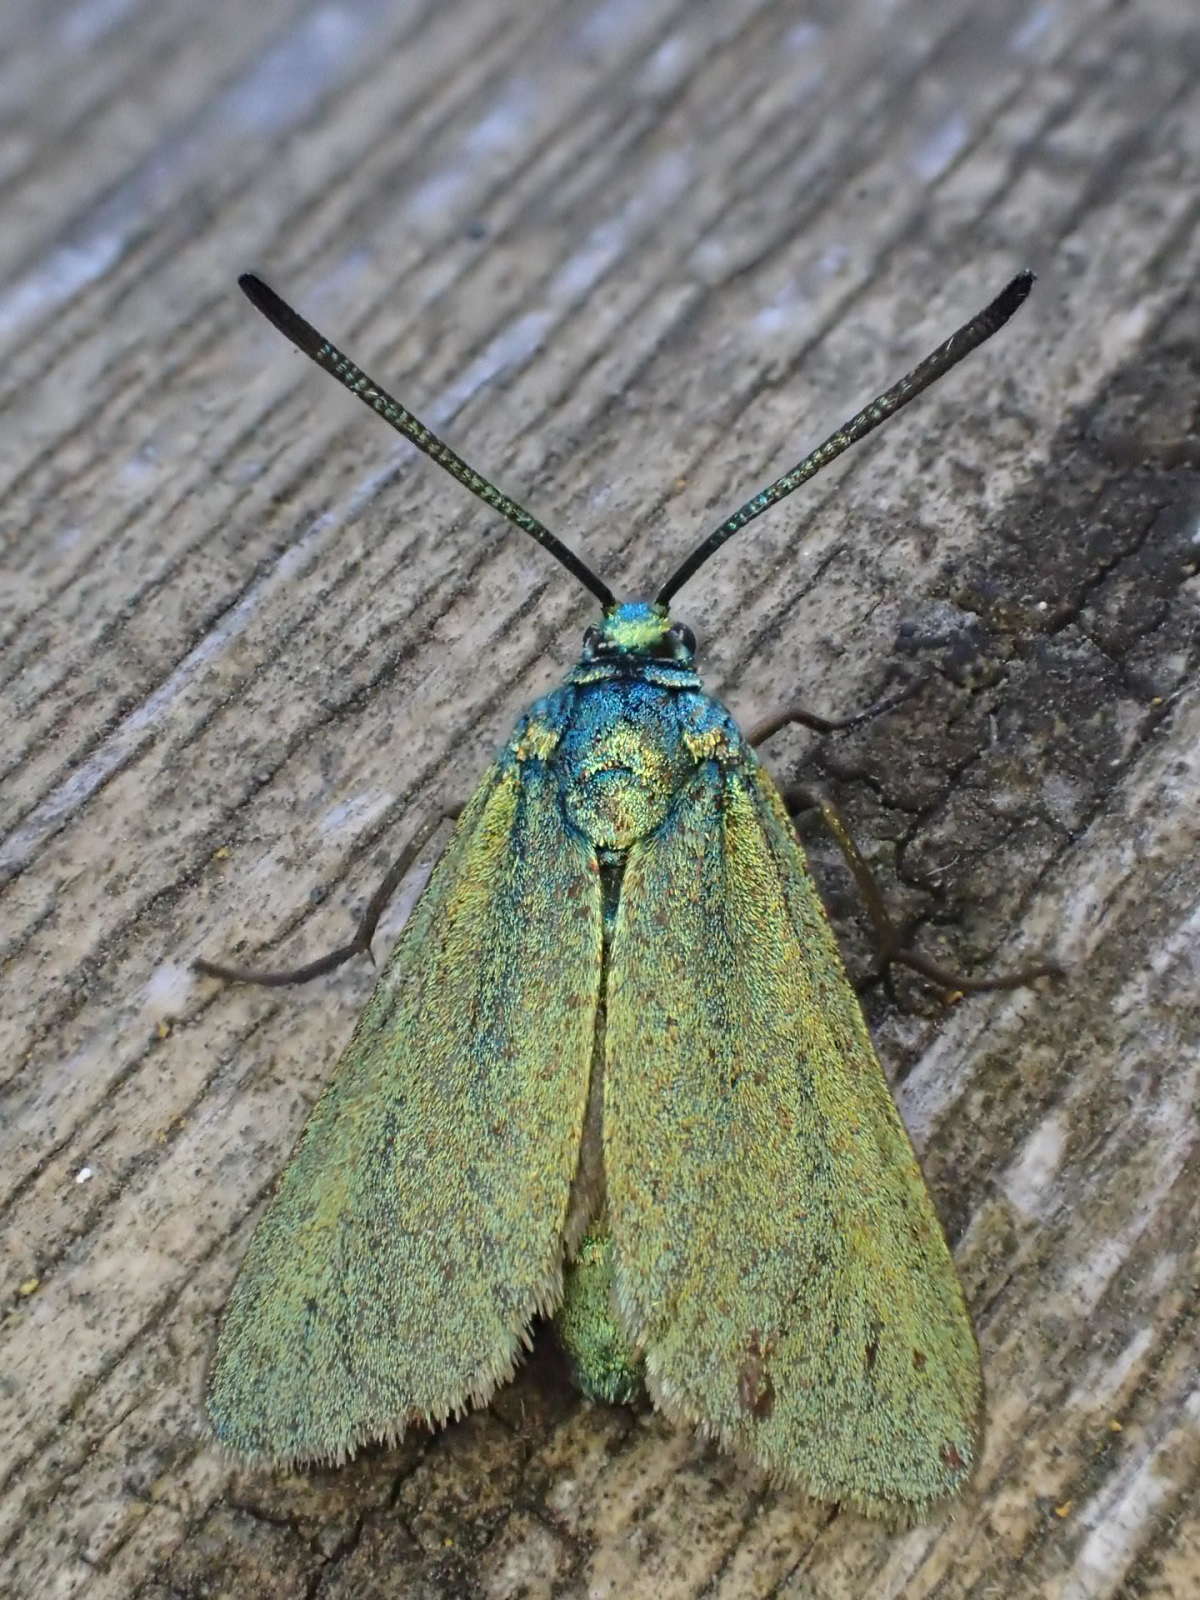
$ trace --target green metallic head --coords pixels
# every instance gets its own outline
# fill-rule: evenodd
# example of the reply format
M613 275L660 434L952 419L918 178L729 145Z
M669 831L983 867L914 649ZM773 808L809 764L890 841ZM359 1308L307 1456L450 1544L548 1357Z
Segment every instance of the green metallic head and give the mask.
M618 602L606 607L601 625L587 629L584 637L582 658L585 663L624 657L668 661L687 667L693 666L696 649L696 639L691 629L684 624L671 621L667 607L657 602Z

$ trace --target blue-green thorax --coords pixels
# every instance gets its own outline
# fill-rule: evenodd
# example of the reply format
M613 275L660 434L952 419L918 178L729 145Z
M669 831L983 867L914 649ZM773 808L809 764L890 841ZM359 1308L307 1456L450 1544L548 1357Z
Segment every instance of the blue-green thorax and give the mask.
M510 750L518 761L542 761L556 777L566 818L604 858L623 854L662 825L680 791L704 769L714 779L718 767L747 755L736 725L722 706L703 691L694 668L695 641L689 628L671 621L664 606L632 601L608 608L599 627L588 629L580 661L563 686L533 705L519 725Z

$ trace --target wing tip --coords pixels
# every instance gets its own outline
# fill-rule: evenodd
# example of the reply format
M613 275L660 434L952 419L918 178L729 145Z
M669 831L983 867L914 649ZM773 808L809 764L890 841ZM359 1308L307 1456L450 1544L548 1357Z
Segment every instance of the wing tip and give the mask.
M705 1420L679 1389L657 1369L651 1352L646 1357L646 1386L656 1410L675 1423L689 1426L702 1438L761 1472L772 1487L800 1492L817 1503L847 1508L899 1531L925 1523L955 1507L977 1471L981 1438L979 1428L974 1429L969 1445L964 1438L965 1455L953 1444L944 1444L939 1451L939 1467L932 1472L929 1487L912 1482L910 1492L884 1494L875 1483L849 1481L844 1474L825 1476L809 1462L801 1464L777 1450L758 1448L745 1430ZM866 1467L888 1457L886 1452L863 1450Z
M530 1292L528 1307L519 1321L508 1323L491 1357L466 1376L453 1394L442 1394L427 1405L413 1404L400 1416L362 1420L342 1428L321 1426L317 1407L312 1407L306 1426L280 1426L265 1407L262 1383L251 1383L254 1407L241 1406L236 1383L232 1393L223 1393L231 1376L236 1380L236 1364L227 1357L214 1363L205 1399L208 1438L231 1464L291 1471L301 1467L338 1468L369 1445L397 1446L414 1427L434 1431L488 1405L498 1390L509 1383L534 1344L534 1320L551 1316L563 1297L562 1253Z

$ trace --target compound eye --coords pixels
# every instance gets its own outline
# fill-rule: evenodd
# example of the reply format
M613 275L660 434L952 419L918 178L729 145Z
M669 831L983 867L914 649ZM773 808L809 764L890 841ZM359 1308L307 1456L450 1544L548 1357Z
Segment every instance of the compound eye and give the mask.
M670 631L673 636L682 646L687 653L694 656L697 648L697 642L694 632L686 624L674 623Z
M602 644L603 636L601 630L594 626L590 626L586 629L583 641L583 648L585 652L596 653Z

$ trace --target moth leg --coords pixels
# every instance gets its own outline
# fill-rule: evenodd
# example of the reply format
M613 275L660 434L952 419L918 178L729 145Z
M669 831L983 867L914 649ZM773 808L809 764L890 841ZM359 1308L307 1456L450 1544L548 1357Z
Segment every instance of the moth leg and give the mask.
M351 940L317 960L295 969L279 972L265 972L211 962L201 958L193 962L193 970L207 976L262 986L284 986L305 983L334 970L357 954L370 952L370 946L378 921L392 896L430 838L445 821L455 819L461 814L462 806L440 809L428 817L406 845L385 876L366 906Z
M848 865L875 929L885 964L896 963L911 968L948 994L1009 990L1026 986L1041 977L1063 977L1063 968L1055 963L1038 963L990 978L973 978L944 968L917 952L902 946L900 933L890 915L875 877L857 846L844 816L828 797L816 791L795 789L784 792L784 799L792 816L800 810L817 809Z
M841 719L829 719L799 706L790 706L753 727L746 736L749 744L756 747L786 726L795 723L821 734L845 731L861 725L897 707L918 691L924 681L917 677L894 694L877 702L863 711Z

